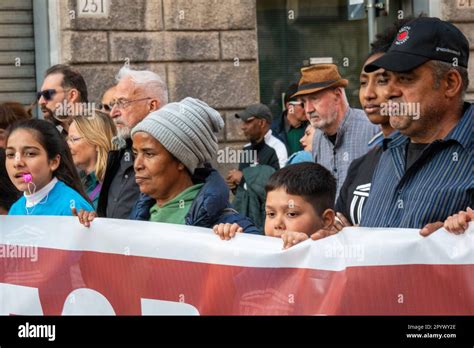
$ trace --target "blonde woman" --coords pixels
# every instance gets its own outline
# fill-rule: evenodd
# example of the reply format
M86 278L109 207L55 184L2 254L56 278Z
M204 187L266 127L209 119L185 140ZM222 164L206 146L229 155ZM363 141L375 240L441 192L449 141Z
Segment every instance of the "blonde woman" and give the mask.
M117 132L116 128L113 122L105 113L95 110L94 115L89 117L79 116L74 117L69 129L69 133L66 140L70 148L75 166L79 169L82 182L86 192L93 203L95 210L97 207L99 196L105 174L108 152L115 149L112 143L112 138L116 136Z

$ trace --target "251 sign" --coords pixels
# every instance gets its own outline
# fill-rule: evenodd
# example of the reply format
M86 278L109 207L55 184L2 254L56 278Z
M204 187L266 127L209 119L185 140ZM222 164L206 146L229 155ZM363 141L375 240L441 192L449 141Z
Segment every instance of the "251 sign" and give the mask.
M78 0L77 5L78 13L78 17L108 17L109 13L110 1L108 0Z

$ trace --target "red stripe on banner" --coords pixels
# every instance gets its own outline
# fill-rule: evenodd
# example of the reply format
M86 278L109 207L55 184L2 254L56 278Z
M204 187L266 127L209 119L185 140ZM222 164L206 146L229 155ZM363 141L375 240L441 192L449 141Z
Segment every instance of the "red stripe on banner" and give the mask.
M38 260L4 257L0 263L0 283L4 283L38 288L41 305L45 315L59 315L69 294L75 289L86 288L97 291L105 297L118 315L138 315L142 313L141 298L186 303L196 307L201 315L381 315L474 315L474 265L403 265L350 267L342 271L330 271L295 268L269 268L243 267L82 251L73 251L38 248Z

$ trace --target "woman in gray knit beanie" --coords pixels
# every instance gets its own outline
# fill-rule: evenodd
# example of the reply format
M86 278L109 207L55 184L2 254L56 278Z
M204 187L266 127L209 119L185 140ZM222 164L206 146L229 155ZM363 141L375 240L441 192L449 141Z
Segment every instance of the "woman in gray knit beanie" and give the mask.
M216 134L223 128L224 123L219 113L202 101L192 98L186 98L180 102L168 104L158 110L151 113L142 121L134 127L131 133L133 142L135 178L142 194L131 215L133 219L208 227L221 222L232 223L239 223L247 233L260 233L248 219L239 215L230 205L228 188L223 178L218 172L207 165L217 154L218 147Z
M222 118L218 112L200 100L189 97L177 103L170 103L158 110L151 113L142 121L133 128L132 132L132 136L138 132L143 132L147 133L154 138L168 151L186 167L192 175L197 167L201 167L215 157L217 153L218 147L216 134L223 128L224 124Z

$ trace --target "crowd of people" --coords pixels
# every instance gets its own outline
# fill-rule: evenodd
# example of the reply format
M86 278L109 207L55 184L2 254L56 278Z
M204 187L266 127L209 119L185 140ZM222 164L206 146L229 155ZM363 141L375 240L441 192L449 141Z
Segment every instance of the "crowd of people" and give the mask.
M68 65L55 65L48 70L36 99L45 120L35 119L20 104L12 102L0 104L0 214L19 215L73 215L88 228L97 217L171 223L212 228L221 239L227 240L241 232L281 238L285 249L308 239L316 240L338 233L347 226L416 228L425 237L442 227L455 234L464 232L474 217L473 133L474 105L463 101L468 85L469 41L454 25L436 18L419 17L401 20L377 36L361 70L359 96L363 110L349 106L345 91L348 81L341 76L336 64L320 64L302 68L300 81L290 85L284 95L284 112L276 119L265 104L253 104L235 115L247 140L239 166L223 176L211 164L218 151L217 134L225 124L219 113L204 102L190 96L180 101L169 102L167 87L159 75L151 71L136 71L124 65L117 74L117 84L105 91L98 109L73 108L75 114L65 113L63 105L83 105L88 103L87 85L80 73Z

